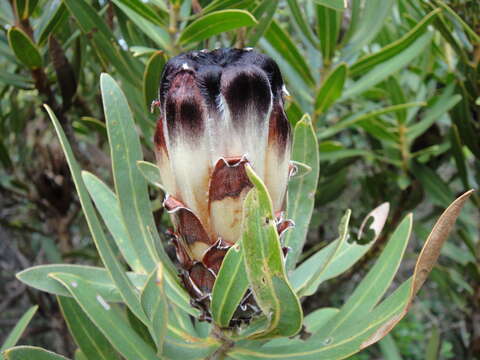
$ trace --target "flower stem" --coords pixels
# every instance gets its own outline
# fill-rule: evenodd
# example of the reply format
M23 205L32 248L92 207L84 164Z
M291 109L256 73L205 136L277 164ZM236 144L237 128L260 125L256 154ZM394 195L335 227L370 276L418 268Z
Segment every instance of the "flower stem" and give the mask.
M213 353L204 359L207 360L224 360L227 354L234 346L235 345L233 341L226 336L223 332L218 326L214 325L211 335L215 338L221 342L221 346Z

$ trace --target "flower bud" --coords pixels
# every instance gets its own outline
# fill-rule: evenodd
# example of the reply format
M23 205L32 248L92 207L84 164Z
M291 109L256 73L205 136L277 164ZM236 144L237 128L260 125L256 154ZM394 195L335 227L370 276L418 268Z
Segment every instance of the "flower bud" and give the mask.
M167 194L164 203L166 209L171 215L175 230L175 243L178 259L184 271L183 280L190 293L208 316L208 302L215 278L228 248L240 239L243 201L252 186L245 171L245 164L249 164L264 181L271 196L275 212L281 214L284 209L290 162L291 132L290 125L284 111L284 99L285 87L277 64L267 56L248 49L220 49L211 51L194 51L174 57L166 64L160 85L159 98L160 116L155 134L156 156L162 179ZM287 228L288 220L282 225L279 218L279 232Z

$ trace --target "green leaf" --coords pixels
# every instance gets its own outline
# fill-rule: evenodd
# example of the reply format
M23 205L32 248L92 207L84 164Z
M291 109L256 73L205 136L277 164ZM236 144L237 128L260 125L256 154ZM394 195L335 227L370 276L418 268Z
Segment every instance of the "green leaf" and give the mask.
M442 10L436 9L423 18L420 22L401 38L396 41L391 43L374 54L367 55L361 58L352 65L349 72L352 77L364 74L368 71L398 54L406 49L416 41L420 36L424 34L427 28L441 11Z
M269 325L267 329L252 337L261 338L295 335L300 329L302 324L302 310L299 300L292 289L286 277L283 254L275 224L275 218L270 197L266 188L262 181L247 164L246 170L248 176L254 187L247 195L244 204L241 246L243 247L245 268L256 301L269 320Z
M360 321L360 319L374 307L388 289L398 268L409 239L412 227L412 215L405 216L405 218L395 230L379 258L371 269L342 307L339 312L320 332L334 336L352 324Z
M388 121L381 118L380 117L376 118L375 117L367 120L358 121L357 125L371 135L381 141L390 142L393 146L398 144L399 135L393 133L394 129ZM401 110L400 113L404 113L404 110Z
M0 353L7 349L12 347L16 345L28 325L35 314L38 308L39 307L35 305L30 308L27 312L25 312L22 316L17 322L15 326L11 331L3 343L0 349Z
M384 81L384 87L386 91L390 96L390 100L393 105L397 105L406 103L407 101L404 91L399 81L396 76L392 76ZM403 110L396 113L396 116L399 124L404 124L407 120L407 110Z
M38 0L14 0L14 5L16 9L16 13L17 13L21 20L25 20L29 18L32 14L34 12L35 8L38 3Z
M34 88L34 86L30 78L28 77L16 74L12 74L8 72L2 71L0 69L0 82L17 87L18 88L30 90Z
M246 26L251 26L257 24L256 19L248 11L242 10L222 10L218 11L212 12L196 20L187 26L182 32L178 41L182 44L187 44L200 41L221 33Z
M68 360L67 358L44 349L38 347L28 346L18 346L5 351L4 354L6 360L28 360L32 359L37 360Z
M320 5L316 6L318 32L320 41L320 47L324 64L329 65L335 53L342 17L342 13L327 7Z
M370 43L377 35L385 24L385 20L390 13L393 6L396 2L395 0L370 0L364 3L360 11L355 17L355 28L352 33L353 35L349 40L348 44L343 48L342 55L343 59L349 59L353 57L366 45Z
M49 36L55 32L68 18L68 12L66 7L61 0L53 0L44 5L48 6L42 14L42 16L38 25L35 29L36 38L38 39L38 44L41 45L45 43Z
M152 213L148 192L147 183L138 169L136 163L143 158L140 142L130 110L125 96L113 78L104 73L101 77L102 98L103 102L112 159L112 169L116 192L125 225L129 232L132 240L136 242L142 264L148 272L152 271L159 258L156 252L154 242L149 233L156 235L155 241L160 243ZM166 270L172 274L176 273L175 269L162 246L160 250L160 258Z
M135 58L136 57L150 56L157 52L159 50L150 47L142 46L131 46L129 49Z
M4 143L2 138L0 136L0 162L6 170L7 169L11 169L13 168L13 164L10 156L8 152L7 148Z
M228 327L231 319L235 311L239 305L248 288L248 279L246 275L241 245L238 242L229 249L223 261L213 287L211 307L212 316L216 324L222 327Z
M341 11L345 10L347 2L344 0L314 0L314 2L318 4L329 8L334 10Z
M103 268L80 265L61 264L59 265L47 265L35 266L22 271L16 275L19 280L26 284L42 291L48 292L52 294L64 296L70 296L70 293L55 281L47 276L48 274L58 272L72 274L89 280L91 285L106 301L113 302L122 302L123 300L108 272ZM167 297L180 308L193 316L199 316L199 311L190 305L190 297L186 292L175 280L165 276L166 281L165 286ZM135 288L140 289L144 287L147 278L146 274L127 272L126 274L135 287Z
M102 297L111 302L122 302L123 300L108 273L104 268L82 265L65 264L40 265L32 267L24 270L16 275L18 279L27 285L52 294L62 296L70 296L70 293L56 281L47 276L51 273L61 272L79 276L90 281L90 286L94 288ZM146 275L129 272L126 274L136 288L141 288L144 284L146 280Z
M464 87L459 85L455 90L462 95L462 99L450 112L450 117L458 128L460 137L461 137L462 141L474 155L478 159L480 159L480 142L478 141L477 130L475 126L475 121L474 116L471 110L471 102L468 100L471 96L468 91Z
M215 11L219 10L232 9L246 9L250 8L255 3L254 0L213 0L207 5L203 8L202 13L205 14Z
M388 335L381 340L378 344L379 346L384 359L389 360L402 360L399 350L393 338L389 333Z
M53 123L67 160L83 211L87 221L88 226L101 259L126 303L136 316L145 321L147 320L140 305L140 300L134 286L125 273L122 266L117 258L109 238L105 236L101 225L89 196L85 185L82 179L79 166L75 159L71 148L61 126L58 121L55 115L46 104L45 107Z
M407 65L414 59L421 54L430 43L432 38L432 33L426 33L417 39L408 47L404 50L396 55L374 67L365 75L355 82L343 93L342 100L345 100L358 95L369 89L385 79L389 76Z
M417 163L412 165L412 171L420 182L429 196L430 201L440 206L445 207L449 205L454 198L454 194L450 188L437 173L428 167Z
M159 83L166 61L165 55L162 52L158 51L151 55L146 64L143 79L143 91L145 102L147 108L151 108L152 102L158 98Z
M360 122L363 122L387 113L394 112L402 111L409 108L421 106L426 104L422 102L413 102L411 103L401 104L389 106L379 109L368 112L362 112L353 114L342 119L333 125L320 132L318 136L319 140L325 139L331 137L344 129L356 124Z
M407 290L405 297L405 291L401 292L396 291L393 298L388 298L389 301L377 311L365 315L361 322L359 322L336 337L326 335L322 336L321 332L317 331L314 335L305 341L291 341L286 344L278 346L267 344L259 348L243 348L240 346L235 347L229 354L231 358L239 360L273 359L294 360L322 360L343 359L348 358L360 350L364 341L368 340L369 336L382 326L382 324L392 318L402 310L408 296L408 284L400 289ZM330 312L325 314L327 320L334 318L339 311L335 309Z
M155 11L149 6L145 2L136 0L114 0L113 2L120 6L123 5L127 7L137 14L146 19L150 22L155 24L159 26L166 26L168 23L168 13L162 10L160 11Z
M157 353L159 356L162 354L164 341L167 333L168 315L168 307L167 300L165 295L162 265L159 264L158 268L151 273L146 283L141 295L141 302L144 310L150 322L151 333L157 348Z
M74 356L74 360L88 360L88 358L86 358L86 356L82 353L80 349L76 349Z
M137 5L143 3L139 1L134 2L130 0L111 0L116 4L132 23L159 46L160 48L171 50L171 41L167 30L164 25L159 25L154 22L149 17L148 19L143 16L145 14L140 14L133 7L139 6ZM136 4L132 6L132 8L131 4Z
M312 294L318 287L320 281L332 263L334 259L340 255L340 251L345 245L348 235L348 230L351 213L351 209L347 211L341 220L338 228L339 236L331 245L326 247L315 255L321 255L319 256L315 256L315 269L311 263L306 264L304 263L293 273L292 284L298 296L307 296ZM303 282L298 284L299 280ZM308 272L304 271L308 268Z
M458 22L468 35L472 38L474 43L480 43L480 35L465 22L459 14L458 14L444 2L440 0L436 0L433 2L442 8L446 11L448 17L455 22Z
M439 358L440 357L441 343L440 334L439 330L438 325L434 324L431 333L427 346L425 355L425 359L428 360L435 360Z
M264 35L265 38L270 44L283 58L302 78L308 85L315 86L315 81L311 74L310 69L294 42L285 30L284 31L274 19Z
M141 261L141 257L138 252L138 244L134 243L128 232L122 217L117 198L107 185L94 175L83 170L82 177L90 196L94 202L96 207L108 229L115 241L118 248L129 265L135 272L145 273L145 269Z
M443 115L446 113L462 100L462 96L457 94L452 95L448 88L439 96L434 98L433 101L429 103L427 108L420 122L411 125L407 127L407 139L411 142L424 133Z
M339 313L339 309L335 308L321 308L314 311L307 316L306 316L304 322L308 332L315 333L320 329L334 316Z
M132 84L138 84L141 77L139 70L134 64L125 51L121 49L114 36L103 19L89 3L85 0L63 0L71 16L75 19L83 33L87 35L92 47L99 58L103 67L107 68L110 62L120 74Z
M108 340L117 351L128 360L141 360L139 359L151 360L156 359L156 355L153 349L143 341L140 337L128 324L117 309L106 302L106 300L96 293L87 280L71 274L57 273L52 273L50 276L64 286L71 294L89 318Z
M36 45L32 41L28 35L20 29L16 27L11 27L8 31L8 42L10 47L19 61L23 63L27 67L33 70L42 67L42 57Z
M148 183L154 186L163 190L164 190L163 186L161 182L160 170L157 165L154 164L146 161L137 161L137 167Z
M116 352L105 337L99 330L90 320L75 300L70 297L64 297L61 296L57 297L63 316L74 339L76 344L78 345L85 357L89 359L110 360L119 360Z
M317 48L319 41L308 22L308 19L306 19L307 15L302 13L302 10L297 0L287 0L288 6L295 22L302 33L305 37L310 43L313 47ZM342 1L344 0L337 0Z
M449 135L450 141L450 147L454 157L459 176L465 189L470 187L468 178L466 161L458 128L455 124L452 124Z
M292 160L300 162L305 164L311 168L311 172L301 177L295 177L291 179L288 185L288 195L286 216L295 222L295 228L288 230L285 235L284 246L289 247L291 249L287 257L286 266L287 272L293 269L300 255L305 242L308 229L313 210L319 173L319 161L318 144L314 129L309 116L304 116L297 124L294 129L292 155Z
M341 96L346 78L347 74L347 65L344 63L342 63L333 70L324 80L317 94L316 98L315 109L315 113L319 115L322 114Z
M304 318L304 323L305 331L311 334L315 333L334 316L340 311L336 308L321 308L314 311ZM268 342L266 345L271 346L291 345L293 343L303 344L304 340L300 339L300 337L293 338L284 338L274 339Z
M278 6L278 0L274 0L270 1L264 1L259 3L255 8L251 14L258 20L258 24L250 28L250 30L247 35L248 41L248 46L253 47L257 46L257 44L269 27L272 21L274 15Z
M155 343L153 339L152 338L149 328L141 321L127 308L125 311L129 326L139 335L146 344L153 348L156 348Z

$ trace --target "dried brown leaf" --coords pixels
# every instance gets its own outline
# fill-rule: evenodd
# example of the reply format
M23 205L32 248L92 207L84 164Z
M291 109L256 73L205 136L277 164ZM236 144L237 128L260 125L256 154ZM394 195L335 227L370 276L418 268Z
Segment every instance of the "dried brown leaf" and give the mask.
M373 230L375 234L374 240L371 241L376 241L382 230L386 222L389 213L390 207L389 203L385 202L380 205L371 211L363 220L358 233L358 239L361 240L364 231L364 227L368 224L368 220L373 217L373 221L367 230Z
M441 215L435 224L425 243L417 260L413 276L413 280L408 301L402 312L394 316L385 323L362 344L360 349L364 349L380 340L390 332L394 327L407 313L411 305L414 298L418 292L436 263L440 254L441 249L454 225L458 216L465 203L475 190L469 190L454 201L449 206Z

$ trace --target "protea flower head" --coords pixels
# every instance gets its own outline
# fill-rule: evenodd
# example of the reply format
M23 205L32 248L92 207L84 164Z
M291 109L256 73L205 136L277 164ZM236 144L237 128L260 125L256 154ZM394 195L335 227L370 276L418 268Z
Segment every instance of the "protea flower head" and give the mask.
M156 155L166 193L164 205L171 216L175 228L174 239L178 260L182 267L182 278L196 305L204 310L205 319L209 318L208 307L213 284L227 250L240 239L243 201L252 186L244 168L248 162L266 184L278 217L278 228L280 233L290 224L282 219L281 213L284 209L287 184L290 168L291 129L284 111L284 96L286 91L278 66L271 58L250 49L218 49L211 51L194 51L174 57L166 64L161 80L158 105L161 113L155 135ZM247 292L241 307L236 314L236 319L243 319L256 310L251 296Z

